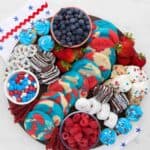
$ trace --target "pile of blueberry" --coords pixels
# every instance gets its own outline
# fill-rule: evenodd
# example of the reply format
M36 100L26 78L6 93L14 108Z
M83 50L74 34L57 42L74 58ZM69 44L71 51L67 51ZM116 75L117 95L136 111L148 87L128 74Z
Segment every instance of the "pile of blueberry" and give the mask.
M77 8L62 8L54 18L54 20L52 26L53 32L56 38L60 43L61 45L66 46L74 46L80 44L85 41L85 39L89 36L91 29L90 19L88 17L83 11Z

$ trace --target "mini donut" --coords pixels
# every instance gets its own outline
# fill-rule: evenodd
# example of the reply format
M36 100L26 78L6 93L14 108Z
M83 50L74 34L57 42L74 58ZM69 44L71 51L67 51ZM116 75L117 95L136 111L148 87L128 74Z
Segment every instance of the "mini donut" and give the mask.
M96 115L99 120L105 120L109 117L110 111L110 105L108 103L104 103L103 105L102 103L101 109Z
M80 111L89 112L91 108L91 104L90 101L89 101L85 98L81 98L77 100L75 104L75 108Z
M113 112L110 112L109 117L108 119L104 121L104 124L105 126L113 129L116 125L118 120L118 116Z
M32 137L37 140L41 141L45 141L49 139L50 139L52 131L53 127L54 129L54 124L52 118L47 114L41 111L36 111L32 110L34 111L29 112L26 117L24 123L24 127L27 133Z
M88 111L88 113L93 115L94 114L98 113L101 109L101 103L99 102L94 98L90 98L88 101L89 101L91 106L90 111Z

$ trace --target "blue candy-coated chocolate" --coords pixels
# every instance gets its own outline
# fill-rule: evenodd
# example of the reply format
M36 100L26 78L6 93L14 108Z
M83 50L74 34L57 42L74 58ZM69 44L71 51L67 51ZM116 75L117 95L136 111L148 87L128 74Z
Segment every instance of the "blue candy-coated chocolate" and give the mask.
M132 105L128 107L126 111L126 117L131 121L139 121L140 117L141 118L143 114L142 108L138 105Z
M69 71L62 76L62 80L63 79L66 81L68 81L72 83L78 88L80 88L83 84L83 76L79 73L73 70Z
M85 58L82 58L82 59L74 63L72 67L72 70L76 71L80 73L80 69L85 70L85 73L87 69L87 72L91 71L89 72L93 72L94 75L94 71L96 74L98 72L100 73L95 76L97 79L99 83L100 81L100 83L104 80L101 74L101 71L100 71L98 66L92 61ZM92 68L87 66L87 65L91 65L96 68L97 72L96 70L96 73L94 69L93 71ZM88 76L88 72L87 74Z
M116 132L113 130L108 128L104 128L106 129L102 130L99 136L100 142L103 144L107 145L111 145L115 143L117 136Z
M19 35L19 41L20 43L25 45L29 45L35 42L35 41L37 37L36 32L35 31L31 29L26 29L28 30L22 30Z
M29 112L26 117L24 123L24 127L28 134L32 136L35 139L42 141L46 141L50 138L50 134L51 134L53 127L54 129L54 124L52 118L48 115L41 111L37 111L36 110Z
M41 51L46 52L50 52L54 47L54 42L50 35L44 35L46 36L41 36L38 41L38 46L40 47Z
M107 28L112 30L117 33L118 33L117 28L115 25L108 21L102 19L98 20L94 21L94 22L98 29L99 28Z
M49 33L50 29L50 21L48 20L36 20L38 21L34 22L33 26L38 35L47 35Z
M130 121L126 118L122 117L123 118L119 118L115 128L116 128L116 131L121 134L127 134L131 131L132 127L132 125Z

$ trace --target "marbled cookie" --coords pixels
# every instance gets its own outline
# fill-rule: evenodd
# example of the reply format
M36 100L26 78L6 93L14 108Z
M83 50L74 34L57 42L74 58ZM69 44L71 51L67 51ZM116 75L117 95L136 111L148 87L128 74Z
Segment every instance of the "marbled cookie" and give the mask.
M127 107L129 104L129 100L125 94L123 93L115 93L113 97L111 98L110 103L111 107L113 112L120 113L124 111Z

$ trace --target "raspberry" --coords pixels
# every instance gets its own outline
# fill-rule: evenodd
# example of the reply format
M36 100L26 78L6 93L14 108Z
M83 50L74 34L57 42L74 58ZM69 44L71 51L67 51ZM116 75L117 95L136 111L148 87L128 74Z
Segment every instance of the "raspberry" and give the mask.
M98 127L98 123L95 121L90 121L89 126L94 129L97 129Z
M89 119L89 115L84 113L81 114L81 119Z
M67 141L69 145L75 143L75 141L73 137L69 137L67 140Z
M84 134L85 135L89 137L92 133L93 135L93 129L92 129L88 127L84 128L83 127L82 131Z
M65 126L68 127L72 127L74 124L72 119L71 118L67 118L65 121Z
M81 132L81 128L79 127L73 127L73 128L69 130L71 131L69 131L71 135L75 135L76 133Z
M77 114L75 114L72 119L73 119L73 122L76 123L80 121L80 117L81 118L79 113Z
M69 133L65 132L62 133L62 137L65 141L66 140L69 138Z
M80 147L87 147L88 145L88 140L86 138L82 138L84 139L81 139L80 144L79 142Z
M74 137L75 141L79 143L83 136L83 134L82 133L78 133L74 135Z
M88 119L85 118L81 120L80 123L81 126L84 127L88 126Z

